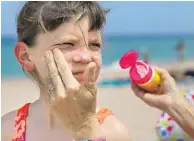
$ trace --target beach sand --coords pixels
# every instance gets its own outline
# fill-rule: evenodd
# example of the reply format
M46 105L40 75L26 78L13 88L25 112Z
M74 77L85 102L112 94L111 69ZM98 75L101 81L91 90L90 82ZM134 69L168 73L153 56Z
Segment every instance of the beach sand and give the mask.
M157 138L154 129L155 124L159 116L160 112L159 110L150 107L145 104L134 95L131 91L129 86L126 86L117 88L113 87L99 87L98 92L98 99L99 103L102 107L106 107L112 109L114 113L125 125L129 131L134 141L155 141ZM3 115L8 112L14 110L18 108L27 102L32 102L38 98L39 92L37 87L31 80L27 79L15 79L13 80L2 80L2 105L1 114ZM193 87L193 85L188 85L186 86L182 84L178 86L182 90Z

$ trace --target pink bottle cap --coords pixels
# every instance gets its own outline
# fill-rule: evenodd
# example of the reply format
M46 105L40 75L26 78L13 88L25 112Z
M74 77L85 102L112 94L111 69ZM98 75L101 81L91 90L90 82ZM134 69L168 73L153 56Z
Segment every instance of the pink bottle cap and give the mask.
M130 68L129 74L131 79L131 80L137 84L141 84L145 83L149 81L151 77L153 72L152 71L152 70L148 65L147 63L143 61L137 60L139 56L138 52L137 52L133 50L131 51L129 51L122 56L119 63L121 68L124 69L131 67Z
M129 51L122 56L122 58L121 58L119 63L121 68L124 69L128 68L134 65L136 62L139 56L138 52L131 50L133 51Z

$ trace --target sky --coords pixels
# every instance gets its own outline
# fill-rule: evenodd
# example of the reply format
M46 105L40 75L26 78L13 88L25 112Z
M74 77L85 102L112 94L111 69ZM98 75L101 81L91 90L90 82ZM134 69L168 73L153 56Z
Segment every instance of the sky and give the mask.
M115 2L99 2L103 7L111 9L107 16L107 22L104 29L104 33L108 35L123 34L133 35L158 34L194 34L194 1L186 2L167 2L169 1L157 2L137 2L139 1L133 2L120 2L113 1ZM1 3L1 35L7 35L16 36L16 18L18 14L20 9L25 2L21 2L13 1L11 2L5 1Z

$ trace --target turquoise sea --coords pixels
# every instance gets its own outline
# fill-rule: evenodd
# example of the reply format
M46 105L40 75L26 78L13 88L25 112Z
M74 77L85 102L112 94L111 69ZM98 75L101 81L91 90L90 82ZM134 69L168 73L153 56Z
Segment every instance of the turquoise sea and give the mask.
M178 35L164 36L160 35L150 36L127 36L122 35L124 36L108 36L104 37L104 44L102 49L103 65L106 66L110 65L116 61L118 61L121 56L127 51L131 49L136 49L134 50L140 51L144 48L147 48L151 56L152 62L167 62L168 64L168 61L176 60L176 49L175 49L178 41L180 40L184 40L185 46L185 53L187 58L193 58L194 60L194 35ZM25 76L15 58L13 49L16 42L16 39L12 37L6 37L2 36L1 41L1 62L2 60L1 73L2 79L5 79L11 77L23 77ZM140 58L142 58L142 55L140 55Z

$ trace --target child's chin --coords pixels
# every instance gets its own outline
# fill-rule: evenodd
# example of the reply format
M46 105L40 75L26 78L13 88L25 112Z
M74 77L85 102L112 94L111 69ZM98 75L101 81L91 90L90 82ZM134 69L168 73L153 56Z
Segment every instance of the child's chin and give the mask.
M82 75L74 75L75 79L80 83L83 83L84 81L84 76Z

